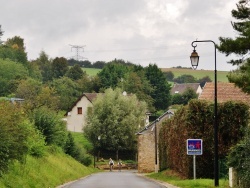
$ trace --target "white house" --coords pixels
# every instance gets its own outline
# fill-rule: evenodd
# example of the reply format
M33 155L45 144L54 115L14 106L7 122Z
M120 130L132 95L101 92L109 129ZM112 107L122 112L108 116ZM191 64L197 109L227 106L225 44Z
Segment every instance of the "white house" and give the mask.
M92 105L93 100L97 97L98 94L96 93L83 93L78 99L72 106L65 115L66 115L67 123L67 128L69 131L76 132L83 132L83 127L85 126L86 120L86 116L88 108L93 107L93 103Z

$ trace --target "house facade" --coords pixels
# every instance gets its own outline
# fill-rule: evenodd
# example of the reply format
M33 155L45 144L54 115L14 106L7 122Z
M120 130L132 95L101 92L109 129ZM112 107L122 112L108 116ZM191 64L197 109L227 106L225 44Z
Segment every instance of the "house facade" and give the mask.
M93 106L93 101L97 96L99 94L95 93L83 93L72 106L68 111L66 114L67 128L67 130L74 132L83 132L83 127L85 126L86 122L86 117L88 108L92 108Z
M159 168L158 139L158 137L161 125L163 121L172 117L174 113L174 112L170 110L166 112L161 116L154 121L152 122L139 132L137 133L138 139L138 173L158 172Z

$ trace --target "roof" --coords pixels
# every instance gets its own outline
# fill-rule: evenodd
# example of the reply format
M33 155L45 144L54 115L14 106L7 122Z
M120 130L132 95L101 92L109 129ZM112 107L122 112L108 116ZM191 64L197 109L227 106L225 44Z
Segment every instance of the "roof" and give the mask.
M169 117L166 115L174 115L174 110L169 110L167 111L155 120L152 122L147 126L143 129L137 133L135 134L139 135L144 134L150 131L153 131L157 122L159 122L163 120L167 117Z
M69 113L73 108L82 98L83 97L85 96L92 104L93 102L93 101L97 96L99 93L83 93L73 104L68 110L65 114L66 116L68 111Z
M246 104L250 105L250 95L249 95L245 93L238 87L233 83L228 83L218 82L217 85L217 101L219 102L234 101L238 101L248 103ZM212 82L207 82L205 85L201 94L199 97L199 99L203 100L214 101L214 83Z
M192 88L196 93L200 85L200 83L185 83L181 84L175 83L173 87L171 89L171 94L173 95L177 93L182 94L183 94L183 92L188 88Z

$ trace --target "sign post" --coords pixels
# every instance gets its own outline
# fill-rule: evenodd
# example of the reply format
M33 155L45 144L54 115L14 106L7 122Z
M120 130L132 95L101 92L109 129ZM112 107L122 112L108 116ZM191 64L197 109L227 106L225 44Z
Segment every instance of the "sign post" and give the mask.
M203 150L202 139L187 139L187 155L193 155L193 169L194 181L196 178L196 155L202 155Z

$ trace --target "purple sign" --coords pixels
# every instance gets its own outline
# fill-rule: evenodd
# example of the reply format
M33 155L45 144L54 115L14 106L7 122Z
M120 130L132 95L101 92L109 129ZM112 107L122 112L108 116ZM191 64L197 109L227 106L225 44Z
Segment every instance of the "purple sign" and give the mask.
M202 139L187 139L187 155L202 155L203 150Z

